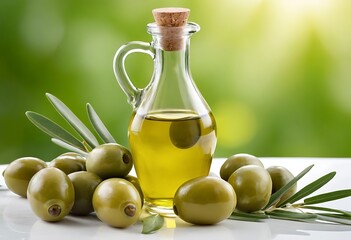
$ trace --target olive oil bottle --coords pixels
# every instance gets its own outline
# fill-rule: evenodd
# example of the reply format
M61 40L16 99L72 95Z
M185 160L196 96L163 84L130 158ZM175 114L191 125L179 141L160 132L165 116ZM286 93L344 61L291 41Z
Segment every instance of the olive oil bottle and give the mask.
M216 144L216 126L212 114L200 116L195 113L187 111L163 111L159 112L152 112L144 116L136 114L132 117L129 128L129 140L137 175L144 194L147 207L152 210L161 208L165 212L172 208L172 200L176 191L184 182L195 177L208 175L212 159Z
M174 194L181 184L193 178L208 175L217 140L215 120L209 107L197 88L191 76L189 63L190 37L201 28L195 23L187 23L189 9L179 8L166 8L164 9L155 9L153 12L156 23L147 24L147 31L152 37L152 43L138 42L129 42L118 49L114 59L114 71L119 84L127 96L129 102L133 107L133 114L130 121L128 132L130 146L136 172L145 197L145 205L147 210L169 216L174 215L172 205ZM150 82L144 89L136 88L130 80L123 65L128 54L135 52L145 53L151 56L154 61L154 72Z

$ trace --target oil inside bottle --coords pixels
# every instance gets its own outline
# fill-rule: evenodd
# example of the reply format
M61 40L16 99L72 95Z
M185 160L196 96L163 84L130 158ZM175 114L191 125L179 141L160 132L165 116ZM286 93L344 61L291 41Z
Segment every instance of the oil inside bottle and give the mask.
M164 111L152 112L145 115L133 114L129 127L129 140L137 175L145 197L145 203L147 210L165 215L172 215L173 198L176 191L182 183L196 177L208 175L216 143L216 125L212 114L200 115L190 111L180 110L174 110L170 111Z

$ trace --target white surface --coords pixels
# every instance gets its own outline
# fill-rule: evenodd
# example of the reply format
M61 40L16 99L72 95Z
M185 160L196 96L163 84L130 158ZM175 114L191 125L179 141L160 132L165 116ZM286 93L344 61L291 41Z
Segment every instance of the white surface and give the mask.
M196 226L185 223L178 219L174 220L167 220L165 226L156 233L148 235L141 234L142 225L138 223L126 229L118 229L110 227L99 221L94 215L82 217L67 216L63 221L56 223L47 223L37 218L32 211L27 200L12 193L2 186L0 192L0 240L28 239L39 240L43 239L48 240L78 239L82 240L97 239L101 240L116 239L160 239L164 240L191 239L207 240L211 239L226 240L255 240L278 239L291 240L308 239L351 239L351 226L326 224L306 223L268 219L260 223L226 220L214 226ZM287 167L295 175L311 164L315 165L310 172L299 181L299 189L326 173L333 171L338 172L333 180L321 189L319 193L347 188L351 188L351 159L313 158L261 158L265 166L278 165ZM323 205L351 211L351 198L336 201ZM214 159L211 172L218 174L221 165L225 159ZM5 184L1 175L0 184ZM1 173L5 166L0 166Z

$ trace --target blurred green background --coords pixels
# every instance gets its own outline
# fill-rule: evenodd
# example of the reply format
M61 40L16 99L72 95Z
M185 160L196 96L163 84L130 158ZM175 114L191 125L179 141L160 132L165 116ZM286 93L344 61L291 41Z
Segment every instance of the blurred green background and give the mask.
M87 102L92 104L120 144L127 145L127 127L132 110L116 81L112 69L112 60L117 49L124 43L135 40L150 41L150 36L146 32L146 24L153 21L151 10L158 7L178 6L191 8L190 20L199 24L202 30L191 39L191 71L196 84L212 109L218 123L218 142L215 157L226 157L235 153L245 152L260 156L351 157L351 1L347 0L193 0L147 0L102 0L98 1L42 0L21 1L17 0L0 0L0 163L6 163L23 156L34 156L49 160L62 153L63 149L51 143L50 138L31 124L24 115L25 111L31 110L44 114L65 127L68 126L55 111L45 97L46 92L52 93L66 103L84 122L88 123L85 108ZM152 73L152 62L150 58L141 54L134 54L127 59L127 68L131 78L139 88L147 84Z

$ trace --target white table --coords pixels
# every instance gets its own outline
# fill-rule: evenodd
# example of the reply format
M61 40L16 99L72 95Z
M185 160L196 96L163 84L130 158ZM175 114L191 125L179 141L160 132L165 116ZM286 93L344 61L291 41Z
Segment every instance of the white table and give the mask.
M303 239L351 239L351 226L316 223L306 223L269 219L259 223L227 220L213 226L196 226L185 223L178 219L170 219L165 222L165 226L156 233L147 235L141 233L142 225L138 223L126 229L118 229L110 227L100 221L93 215L85 217L79 217L67 216L63 221L56 223L48 223L37 218L32 211L27 200L12 193L3 186L0 190L0 240L26 239L39 240L58 240L77 239L82 240L97 239L101 240L116 239L160 239L164 240L191 239L208 240L212 239L223 240L243 240L290 239L294 240ZM261 158L265 166L278 165L287 167L295 175L311 164L315 165L309 173L298 182L299 189L322 175L335 170L337 173L333 180L316 193L321 193L329 191L351 188L351 158ZM351 197L322 205L351 211ZM211 172L218 174L221 165L225 159L214 159ZM4 170L5 165L0 165L0 172ZM4 186L4 181L1 175L0 184Z

